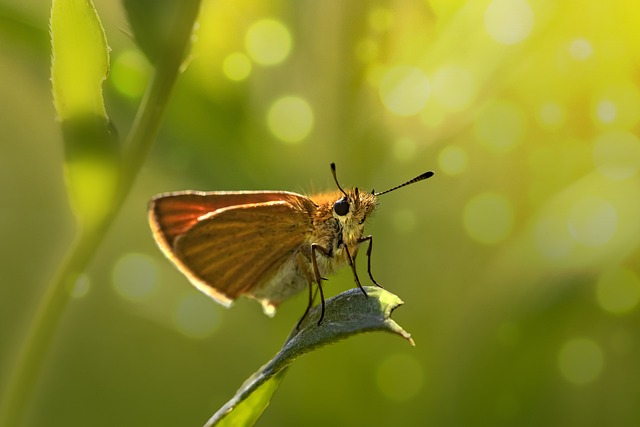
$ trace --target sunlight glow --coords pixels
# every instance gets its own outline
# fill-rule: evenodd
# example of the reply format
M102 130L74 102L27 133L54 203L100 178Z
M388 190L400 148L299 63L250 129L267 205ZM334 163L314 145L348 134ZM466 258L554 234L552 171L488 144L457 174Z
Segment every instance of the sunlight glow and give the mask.
M480 144L495 154L503 154L512 150L524 140L527 128L527 122L525 114L519 106L507 101L501 100L494 103L486 108L478 118L475 123L474 130Z
M476 90L476 83L473 75L470 71L463 67L457 66L445 66L435 72L433 80L433 96L434 100L448 111L453 112L461 111L469 107L474 99Z
M485 13L484 20L485 29L494 40L502 44L511 45L519 43L526 39L530 34L533 28L534 20L534 15L531 7L526 0L494 0L490 2Z

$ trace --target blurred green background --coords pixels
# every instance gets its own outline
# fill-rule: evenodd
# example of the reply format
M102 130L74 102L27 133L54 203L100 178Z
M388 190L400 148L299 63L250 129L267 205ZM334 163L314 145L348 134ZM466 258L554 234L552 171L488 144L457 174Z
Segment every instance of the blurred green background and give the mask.
M204 1L190 63L178 83L160 137L125 206L85 275L78 281L39 382L26 422L33 426L187 426L203 424L281 344L305 308L306 294L291 299L269 320L255 302L242 300L228 311L194 290L155 247L146 220L146 203L154 193L176 190L286 190L307 193L334 188L328 164L336 161L341 185L383 190L432 168L435 178L385 196L367 230L375 236L373 267L375 278L406 302L393 317L415 337L415 349L391 335L362 335L301 358L293 366L258 425L269 426L328 425L479 426L635 426L640 424L640 278L640 86L640 7L633 1L526 0L458 1L217 1ZM3 387L43 292L71 242L75 227L64 184L62 140L52 103L49 77L48 2L18 2L0 1L0 219L2 284L0 290L0 383ZM126 134L143 90L149 66L133 42L119 1L95 0L111 49L112 72L104 87L107 111L121 134ZM325 293L333 295L355 285L347 268L325 284Z

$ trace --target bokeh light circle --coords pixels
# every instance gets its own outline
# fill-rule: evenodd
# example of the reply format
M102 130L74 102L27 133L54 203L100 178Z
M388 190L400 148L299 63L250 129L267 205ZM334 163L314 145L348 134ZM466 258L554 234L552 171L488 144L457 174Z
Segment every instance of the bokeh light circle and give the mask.
M593 150L593 158L599 172L606 177L617 180L622 180L634 177L640 168L640 139L634 134L628 131L612 130L602 134L596 139Z
M226 57L223 62L223 74L229 79L233 81L240 81L246 79L250 75L252 67L251 62L247 56L243 53L235 52Z
M134 302L139 302L149 297L156 290L158 283L158 268L155 259L147 255L138 253L127 253L117 260L112 271L112 284L117 294L124 299Z
M564 107L558 103L554 102L546 102L540 106L538 110L537 121L543 128L551 130L552 129L556 129L562 126L566 119L566 111Z
M595 196L588 196L577 201L570 210L568 220L568 228L571 235L576 241L584 245L592 247L597 247L608 243L613 237L618 227L618 215L614 206L608 201Z
M459 175L466 169L468 162L468 156L466 150L456 145L448 145L441 150L438 157L438 163L441 170L445 173L452 176Z
M623 267L619 267L608 270L602 273L598 280L596 287L596 294L599 305L606 311L616 314L622 314L631 311L637 306L640 299L640 280L634 271Z
M90 277L86 274L81 274L76 280L73 285L70 291L70 296L75 299L79 299L85 297L89 292L91 288L91 282Z
M589 40L583 38L579 38L571 41L569 48L569 52L572 57L577 60L585 60L591 57L593 53L593 49L592 45Z
M116 55L111 65L110 73L108 81L112 84L117 91L127 97L135 99L141 97L144 92L150 72L150 66L144 56L137 50L126 50L121 53Z
M380 97L385 108L395 115L402 116L411 116L420 112L425 105L429 97L431 90L429 81L426 75L419 68L403 65L391 68L386 72L381 81L379 91Z
M314 121L314 116L312 108L306 100L297 96L285 96L276 100L270 107L267 114L267 119L268 127L275 137L285 142L292 143L296 143L302 141L309 135L312 130Z
M459 66L445 66L436 71L433 78L432 91L433 99L440 105L448 111L453 112L459 112L469 107L474 99L476 88L474 77L470 71L463 67Z
M173 311L173 322L178 331L191 338L198 339L207 337L213 334L218 328L221 322L220 308L212 300L201 294L194 292L189 292L177 301Z
M245 45L247 52L253 61L261 65L267 66L276 65L284 61L288 56L291 50L292 44L292 37L287 27L282 23L273 19L263 19L251 25L246 34L245 41Z
M539 218L534 229L534 241L540 253L546 258L552 260L562 259L569 255L575 243L567 229L566 224L566 219L558 215L548 215Z
M558 357L558 367L563 377L568 381L574 384L583 385L593 382L600 374L603 368L604 358L601 347L593 340L586 338L573 338L565 343L560 350Z
M530 34L533 28L534 20L534 14L529 3L525 0L492 0L487 7L484 17L484 25L487 32L494 40L502 44L511 45L519 43L526 39Z
M596 90L593 95L592 108L591 114L595 124L608 129L619 129L628 130L633 132L635 128L640 122L640 90L636 82L625 79L611 82Z

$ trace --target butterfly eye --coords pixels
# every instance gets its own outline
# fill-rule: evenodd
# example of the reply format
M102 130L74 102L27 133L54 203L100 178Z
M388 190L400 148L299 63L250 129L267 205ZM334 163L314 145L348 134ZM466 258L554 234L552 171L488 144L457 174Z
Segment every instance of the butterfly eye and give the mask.
M335 202L334 206L334 210L337 215L342 216L346 215L349 211L349 203L346 197L341 198Z

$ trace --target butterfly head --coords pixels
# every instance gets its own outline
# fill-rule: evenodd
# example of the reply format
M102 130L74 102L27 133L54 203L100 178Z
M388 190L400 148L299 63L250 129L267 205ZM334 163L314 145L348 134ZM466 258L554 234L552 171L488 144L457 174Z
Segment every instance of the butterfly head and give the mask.
M358 187L346 191L341 187L337 179L335 164L332 162L331 167L332 174L340 193L333 206L333 216L340 221L346 240L357 239L362 236L362 234L366 220L373 212L377 206L378 202L378 196L385 194L408 185L428 178L432 176L433 172L429 171L422 174L417 177L397 186L382 192L371 191L370 193L365 191L359 191Z

